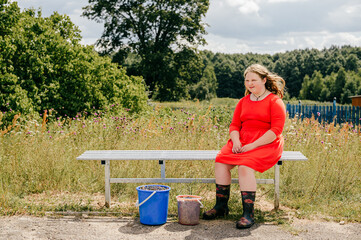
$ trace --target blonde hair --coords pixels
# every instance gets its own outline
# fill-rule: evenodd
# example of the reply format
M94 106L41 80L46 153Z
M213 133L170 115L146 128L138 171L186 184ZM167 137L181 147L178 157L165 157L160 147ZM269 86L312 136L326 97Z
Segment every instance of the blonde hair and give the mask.
M281 98L283 98L284 94L285 83L284 79L276 74L271 72L265 67L259 64L253 64L246 69L244 73L244 78L246 78L247 73L251 72L255 73L261 77L261 79L267 78L266 79L266 81L265 86L267 90L277 95ZM249 94L250 94L250 90L246 89L245 94L245 96Z

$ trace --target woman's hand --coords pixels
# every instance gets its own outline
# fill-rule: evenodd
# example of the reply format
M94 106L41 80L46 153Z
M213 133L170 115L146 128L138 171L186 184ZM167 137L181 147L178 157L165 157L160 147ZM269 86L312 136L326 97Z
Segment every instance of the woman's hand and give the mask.
M239 153L241 153L242 145L240 141L235 141L233 142L232 140L233 144L232 151L234 154Z
M254 143L250 143L250 144L245 145L241 147L240 152L241 153L246 152L252 150L256 148L256 145Z

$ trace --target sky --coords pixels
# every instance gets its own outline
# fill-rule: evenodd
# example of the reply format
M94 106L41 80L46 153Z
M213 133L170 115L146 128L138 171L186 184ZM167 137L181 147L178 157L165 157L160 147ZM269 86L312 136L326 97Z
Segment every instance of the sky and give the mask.
M272 54L280 52L291 51L295 49L315 48L319 49L328 48L333 45L340 46L344 45L361 46L361 0L210 0L210 7L203 21L209 25L205 28L208 34L204 36L208 44L200 48L209 50L213 52L230 53L249 53ZM69 16L75 25L80 28L83 39L81 44L94 44L100 38L103 31L103 25L81 16L83 7L88 4L88 0L17 0L18 4L21 9L32 7L36 9L41 8L43 17L49 16L55 11Z

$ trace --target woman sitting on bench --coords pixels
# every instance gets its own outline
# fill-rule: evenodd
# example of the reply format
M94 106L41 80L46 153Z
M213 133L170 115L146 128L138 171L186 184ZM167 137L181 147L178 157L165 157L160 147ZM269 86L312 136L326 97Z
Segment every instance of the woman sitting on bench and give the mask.
M216 158L215 163L216 193L216 203L212 210L204 212L203 219L210 220L220 216L228 215L228 201L230 193L231 175L230 170L238 165L238 177L242 197L243 213L241 219L236 223L236 227L241 229L251 227L254 223L254 205L256 189L256 184L255 171L264 172L276 164L282 155L284 141L281 134L284 126L286 115L285 107L281 99L283 97L285 82L281 77L269 71L263 65L255 64L248 67L244 73L246 90L245 95L238 103L235 109L232 121L229 128L230 138L225 146L221 149Z

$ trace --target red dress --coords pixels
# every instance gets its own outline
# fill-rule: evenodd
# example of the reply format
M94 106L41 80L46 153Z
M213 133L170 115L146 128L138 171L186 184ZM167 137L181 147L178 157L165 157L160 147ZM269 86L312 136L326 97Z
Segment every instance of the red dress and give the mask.
M271 93L262 100L258 101L250 101L250 95L243 97L238 103L234 112L233 118L228 132L239 131L240 135L240 139L242 146L253 142L256 140L269 130L273 131L276 135L276 139L271 143L261 146L247 152L234 154L232 151L233 144L230 138L226 144L218 153L215 161L218 162L233 165L242 165L247 166L259 172L264 172L276 164L282 155L284 141L281 134L284 126L286 115L285 107L283 101L275 94Z

